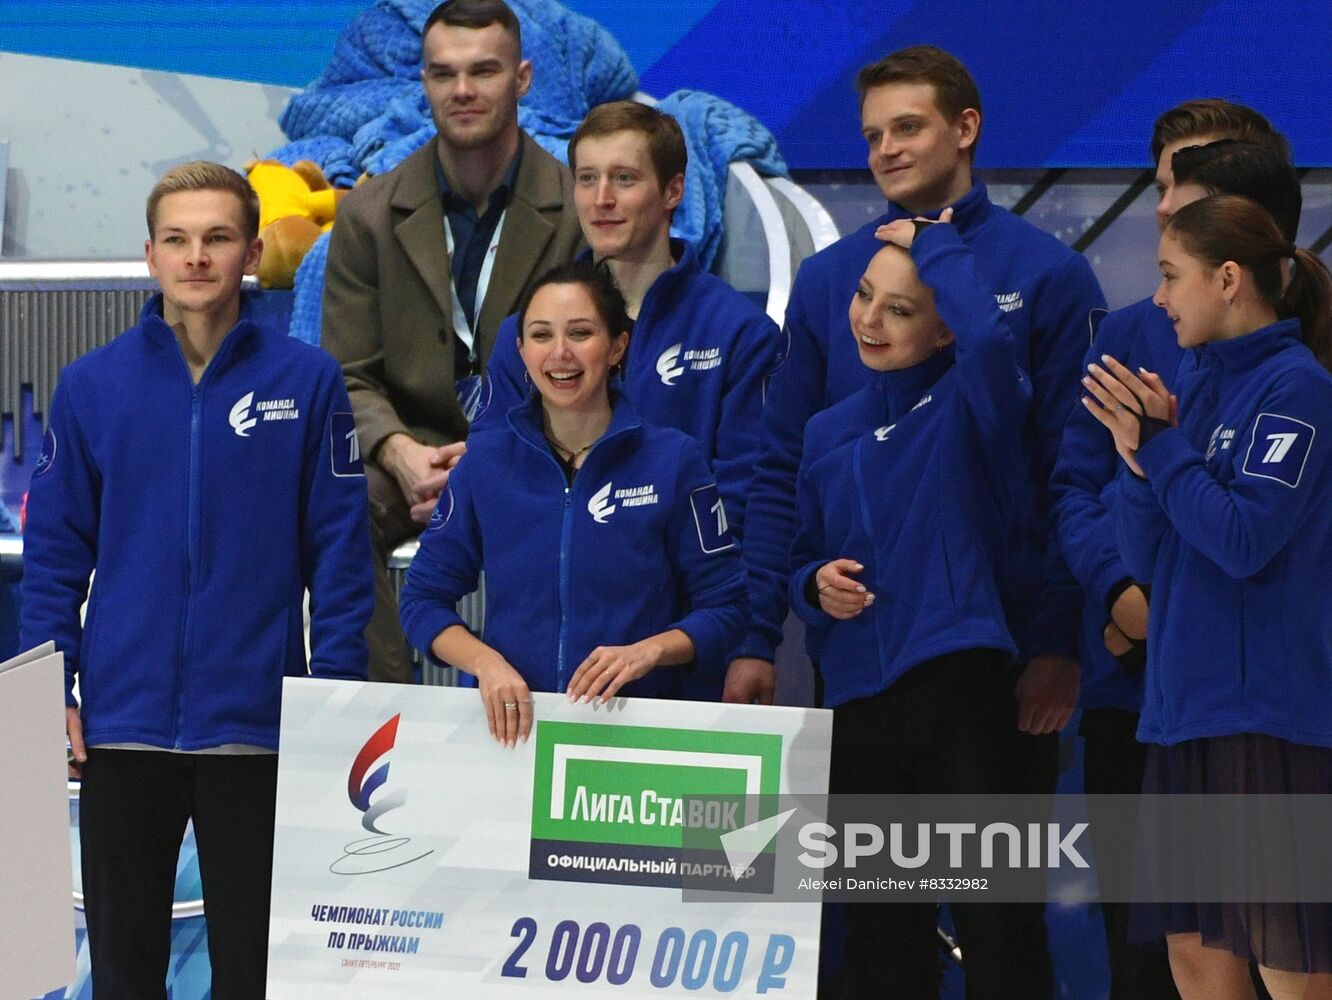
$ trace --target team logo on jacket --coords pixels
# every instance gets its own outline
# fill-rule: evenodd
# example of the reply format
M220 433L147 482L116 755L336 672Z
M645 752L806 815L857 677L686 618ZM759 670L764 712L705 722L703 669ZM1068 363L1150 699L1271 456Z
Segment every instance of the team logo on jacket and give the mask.
M683 347L682 343L677 343L664 351L659 357L656 364L656 370L663 384L673 386L676 379L685 373L685 368L677 364L680 355Z
M608 482L591 497L588 503L588 511L598 523L603 524L621 507L625 508L655 505L661 502L655 488L655 484L649 484L615 489L612 481Z
M1231 448L1236 432L1234 428L1228 428L1219 423L1212 433L1205 456L1205 460L1210 461L1215 455L1218 449L1227 450Z
M353 413L347 412L336 412L329 415L329 442L332 473L335 477L363 477L364 473L358 436Z
M57 439L53 428L48 427L45 432L42 450L36 462L33 473L34 477L42 476L52 468L57 454Z
M716 483L694 489L690 496L691 505L701 549L706 555L734 548L735 542L729 528L729 524L722 498Z
M250 417L250 407L254 398L254 392L251 391L239 398L230 410L229 417L230 425L238 436L249 437L249 431L258 423L257 418Z
M351 805L362 814L360 826L372 836L353 841L345 846L343 855L329 867L334 874L351 875L367 874L399 867L427 856L434 851L415 852L409 850L410 838L392 835L380 826L381 818L387 813L406 804L407 790L405 786L387 787L392 763L386 759L395 746L401 712L381 725L361 747L353 762L348 775L347 792ZM406 848L411 857L402 857L402 851Z
M450 488L447 484L428 522L426 531L434 531L442 529L449 521L454 509L454 499Z
M1001 293L995 293L996 304L1001 311L1006 313L1018 310L1024 307L1024 302L1020 291Z
M1242 471L1251 476L1278 481L1292 488L1299 486L1315 434L1315 428L1304 421L1278 414L1261 413L1255 423Z
M879 427L873 433L877 441L881 442L886 441L891 432L897 424L893 424Z
M611 515L615 513L617 508L615 504L608 502L613 488L613 482L608 481L605 485L596 491L588 502L587 509L595 521L600 524L604 524Z
M720 348L707 348L683 350L683 343L677 343L669 348L660 355L656 364L656 370L664 385L673 386L676 380L687 371L704 371L720 367L722 361Z
M233 405L229 414L229 424L238 436L249 437L249 432L260 422L295 420L301 416L295 400L290 398L283 398L255 401L253 390L239 398ZM252 406L257 416L251 416Z

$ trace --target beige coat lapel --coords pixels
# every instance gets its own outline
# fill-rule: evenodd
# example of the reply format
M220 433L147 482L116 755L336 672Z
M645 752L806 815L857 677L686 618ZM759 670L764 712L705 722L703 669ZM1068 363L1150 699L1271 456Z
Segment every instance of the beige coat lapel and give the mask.
M392 202L395 235L404 252L433 296L443 316L451 317L452 311L448 261L445 246L443 213L433 163L435 142L431 141L404 160L402 178L393 195Z
M513 196L508 207L491 281L478 321L480 340L478 346L481 357L487 358L502 320L517 310L523 291L538 275L536 271L556 230L555 220L559 218L564 202L559 164L523 133L524 149Z

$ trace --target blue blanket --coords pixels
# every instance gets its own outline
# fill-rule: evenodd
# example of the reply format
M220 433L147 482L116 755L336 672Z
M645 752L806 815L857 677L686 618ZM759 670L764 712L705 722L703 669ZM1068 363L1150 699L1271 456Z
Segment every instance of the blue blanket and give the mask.
M436 0L378 0L345 29L324 72L306 90L294 96L279 121L291 142L269 155L288 166L304 158L318 163L335 186L351 186L362 173L383 174L436 134L419 78L421 29ZM634 96L639 81L619 43L599 25L551 0L508 0L522 24L524 53L533 63L534 85L519 105L519 123L540 145L562 162L566 160L568 139L593 105ZM683 89L662 100L658 106L679 119L690 152L685 197L675 216L672 234L694 243L704 267L710 266L721 243L722 207L730 162L747 159L762 173L783 176L788 172L770 132L748 114L719 98ZM319 341L320 304L327 236L318 241L298 270L291 334L312 344Z
M339 38L329 65L315 82L292 98L279 123L292 142L272 155L286 164L305 157L319 163L334 184L351 185L362 172L386 173L434 134L420 79L421 27L435 5L434 0L380 0L354 20ZM525 57L532 61L535 85L519 106L519 124L551 152L562 157L564 144L592 105L633 96L639 82L628 57L613 37L596 23L549 0L511 0L522 25Z

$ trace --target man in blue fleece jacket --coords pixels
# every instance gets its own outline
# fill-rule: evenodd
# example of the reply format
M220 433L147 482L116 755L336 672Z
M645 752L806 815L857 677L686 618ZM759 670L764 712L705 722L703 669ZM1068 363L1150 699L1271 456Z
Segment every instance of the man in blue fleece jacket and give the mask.
M263 1000L265 983L279 720L283 676L307 674L302 599L310 591L310 673L364 680L368 656L363 634L374 603L366 492L351 409L337 364L325 353L255 324L240 282L259 265L258 200L245 178L221 165L199 162L169 170L149 196L147 262L162 291L147 303L137 326L66 368L55 393L42 455L31 486L26 538L22 638L30 646L52 638L65 657L68 733L75 757L83 764L80 816L83 879L94 991L99 1000L165 999L176 861L187 820L194 822L205 901L213 997ZM79 613L96 571L84 625Z
M1090 794L1137 794L1142 787L1146 748L1136 737L1143 694L1148 607L1147 587L1135 581L1125 566L1115 541L1114 483L1119 464L1112 440L1089 412L1078 406L1069 416L1051 486L1061 546L1085 595L1081 649L1085 789ZM1161 114L1154 126L1150 149L1156 161L1157 219L1163 226L1178 207L1212 193L1242 194L1264 205L1293 242L1299 219L1301 198L1298 180L1288 162L1288 145L1260 113L1218 98L1187 101ZM1084 362L1090 364L1106 354L1158 373L1173 390L1184 354L1167 313L1147 298L1106 315ZM1164 951L1134 947L1128 943L1128 905L1102 902L1110 968L1112 1000L1174 1000L1178 995Z
M648 423L682 430L700 443L716 477L733 535L743 544L747 498L759 445L764 383L778 355L779 330L752 300L701 268L689 243L670 238L671 215L683 196L687 150L680 127L673 118L643 104L626 101L600 105L590 112L569 143L569 160L576 179L574 196L583 233L594 259L606 265L624 296L633 324L622 384L637 413ZM502 326L488 364L489 402L472 427L504 426L507 413L531 393L517 349L518 327L512 316ZM683 677L679 697L713 701L723 696L724 658ZM772 702L771 674L765 688L745 688L743 699L727 678L724 700Z

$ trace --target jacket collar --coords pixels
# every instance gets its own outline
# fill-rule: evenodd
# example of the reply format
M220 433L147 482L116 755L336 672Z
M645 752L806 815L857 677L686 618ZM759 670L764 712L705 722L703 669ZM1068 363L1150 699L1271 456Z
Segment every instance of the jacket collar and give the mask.
M149 341L158 347L174 349L180 353L180 346L176 333L163 318L163 295L159 292L151 296L141 310L139 326ZM255 312L252 292L242 291L238 321L226 335L206 370L212 370L218 361L225 358L239 343L260 335L261 329L255 321Z
M561 165L523 131L520 137L520 148L515 160L512 200L522 200L535 209L561 209L564 205L564 190ZM400 176L391 196L392 207L411 212L433 202L440 205L440 194L436 135L432 134L425 144L414 151L396 168Z
M896 421L912 409L926 393L954 364L954 346L950 344L911 368L879 373L875 384L876 390L883 400L886 413L890 420Z
M671 238L670 243L671 253L675 263L656 279L644 297L643 307L663 296L670 297L673 290L701 270L701 266L699 262L693 245L686 240ZM642 309L640 315L647 309Z
M961 234L982 224L992 212L994 207L989 199L986 185L977 180L968 192L951 206L954 211L952 223ZM881 224L901 218L914 218L916 214L893 202L888 202L888 213L876 224ZM926 213L924 218L937 219L941 211Z
M509 425L520 438L544 453L549 453L550 447L542 426L542 405L540 393L534 391L529 393L528 397L508 411L507 418ZM612 440L629 440L637 437L641 432L643 423L623 392L612 385L610 389L612 416L608 429L589 451L589 461L592 453L600 450L602 445Z
M1236 338L1210 342L1195 348L1200 364L1215 364L1225 373L1249 371L1268 358L1302 342L1301 325L1298 319L1292 318L1280 321Z
M702 270L696 251L692 243L683 239L670 238L671 255L675 263L656 278L644 298L644 307L653 298L671 294L672 290L688 279ZM593 260L591 248L582 251L577 258L581 261Z
M500 183L488 198L489 207L506 206L511 199L522 159L523 143L520 141L514 156L510 162ZM441 199L446 213L454 206L463 212L473 207L463 197L453 193L438 155L431 158Z

